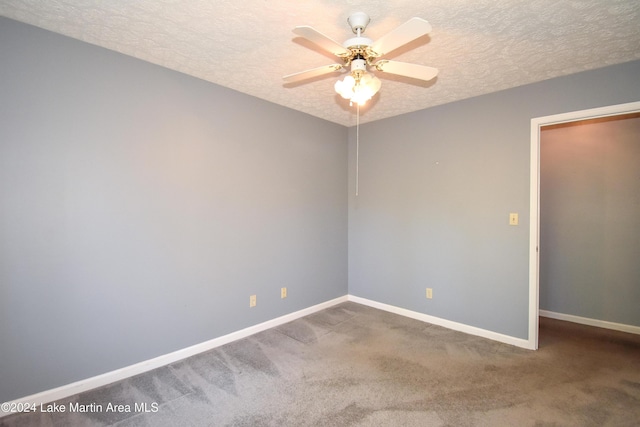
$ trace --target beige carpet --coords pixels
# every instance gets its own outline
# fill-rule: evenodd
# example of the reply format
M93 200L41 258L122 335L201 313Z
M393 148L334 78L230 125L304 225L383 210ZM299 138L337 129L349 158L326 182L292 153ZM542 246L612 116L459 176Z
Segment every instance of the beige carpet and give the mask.
M58 402L68 409L73 405L85 405L94 412L54 414L43 413L14 415L0 419L1 426L92 426L105 425L128 426L592 426L640 426L640 336L610 331L548 319L541 319L540 349L534 352L449 330L353 303L345 303L157 370ZM130 405L131 412L106 411L109 404ZM141 412L143 403L150 412Z

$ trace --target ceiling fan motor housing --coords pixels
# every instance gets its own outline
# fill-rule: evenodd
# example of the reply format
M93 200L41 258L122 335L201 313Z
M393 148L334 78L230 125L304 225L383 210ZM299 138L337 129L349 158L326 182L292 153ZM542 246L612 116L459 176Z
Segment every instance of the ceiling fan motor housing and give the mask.
M348 49L351 48L358 48L372 46L370 45L374 42L372 40L366 37L355 37L345 41L342 46Z

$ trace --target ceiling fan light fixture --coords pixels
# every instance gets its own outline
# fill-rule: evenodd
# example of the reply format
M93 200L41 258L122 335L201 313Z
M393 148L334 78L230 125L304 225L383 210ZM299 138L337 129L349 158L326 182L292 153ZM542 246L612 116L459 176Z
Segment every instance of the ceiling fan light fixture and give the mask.
M355 77L351 75L346 76L343 80L339 80L336 82L334 87L337 93L342 97L358 104L363 105L377 93L381 86L381 81L376 77L373 74L357 72Z
M339 95L345 99L351 99L354 93L354 89L356 82L354 78L350 74L343 79L344 80L339 80L335 83L334 87L336 91Z

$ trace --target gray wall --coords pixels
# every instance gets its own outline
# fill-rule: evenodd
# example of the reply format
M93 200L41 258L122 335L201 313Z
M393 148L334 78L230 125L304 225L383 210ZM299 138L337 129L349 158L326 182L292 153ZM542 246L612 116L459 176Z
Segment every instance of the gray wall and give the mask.
M359 196L355 198L355 129L350 129L349 191L349 292L354 295L523 339L528 335L530 119L537 117L640 100L640 61L628 63L567 76L465 100L363 125L360 130L360 165ZM520 226L508 226L509 212L519 212ZM425 299L425 287L433 287L433 300Z
M640 100L640 61L564 77L363 125L361 129L360 196L355 199L355 129L347 129L122 55L0 18L0 325L0 401L16 398L129 365L216 337L347 293L351 294L526 339L528 284L529 134L532 117ZM520 213L520 227L507 226L508 212ZM258 294L258 307L248 309L248 295ZM289 287L289 298L279 300L279 287ZM426 286L435 289L432 301L424 298ZM347 197L347 140L349 144L349 193Z
M640 117L613 120L594 120L578 125L551 127L541 132L540 231L540 308L554 312L631 325L640 326Z
M100 374L198 343L347 294L347 129L321 120L122 55L0 17L0 273L0 401L10 400ZM249 309L249 294L258 294L258 307ZM281 286L288 286L289 298L280 300Z

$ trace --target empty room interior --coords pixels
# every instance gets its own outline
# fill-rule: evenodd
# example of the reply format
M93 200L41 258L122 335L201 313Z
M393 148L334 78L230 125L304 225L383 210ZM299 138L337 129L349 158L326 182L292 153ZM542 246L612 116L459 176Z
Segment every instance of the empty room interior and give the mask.
M407 2L274 1L212 2L55 0L2 0L0 12L0 426L47 425L421 425L637 425L640 413L640 2L628 0L603 1ZM370 100L358 98L371 86Z

